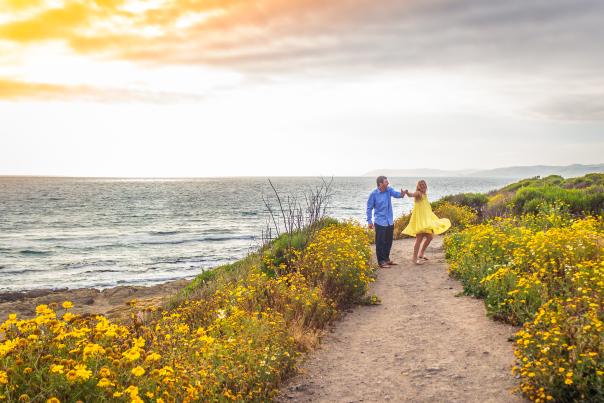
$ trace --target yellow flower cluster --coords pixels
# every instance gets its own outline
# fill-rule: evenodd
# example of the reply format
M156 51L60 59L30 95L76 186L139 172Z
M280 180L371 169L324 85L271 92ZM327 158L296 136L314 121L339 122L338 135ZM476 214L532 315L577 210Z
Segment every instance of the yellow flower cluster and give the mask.
M258 264L250 264L235 274L227 272L214 278L211 285L201 283L207 290L203 298L189 298L170 309L148 308L139 313L133 305L132 324L113 323L104 316L76 315L68 311L74 305L67 301L60 306L38 305L35 318L22 320L12 313L0 326L0 400L14 401L36 399L55 403L77 399L88 401L174 402L201 401L265 401L271 398L282 379L294 370L298 355L308 345L307 335L317 331L337 315L337 307L350 302L340 299L351 297L350 289L343 292L330 288L338 285L361 289L370 281L369 246L366 234L361 227L350 224L337 224L321 229L301 253L294 270L281 276L267 275ZM359 283L333 283L325 279L339 278L340 269Z
M323 229L307 247L299 262L300 272L314 285L320 287L327 298L341 305L348 305L352 303L358 303L365 294L370 283L375 280L374 269L370 266L371 252L368 234L363 227L349 223L344 225L332 225Z
M516 218L501 218L468 228L460 233L449 236L444 242L452 276L461 280L467 293L485 298L487 310L492 316L524 327L518 332L515 352L518 362L513 371L521 376L521 389L532 401L604 401L604 274L604 225L602 217L589 217L577 219L556 218L550 214L541 216L528 216Z

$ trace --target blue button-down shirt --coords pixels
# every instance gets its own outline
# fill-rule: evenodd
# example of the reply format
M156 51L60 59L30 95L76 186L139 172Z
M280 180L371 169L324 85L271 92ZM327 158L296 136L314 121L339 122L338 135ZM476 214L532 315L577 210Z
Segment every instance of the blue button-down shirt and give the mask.
M381 192L378 187L370 193L367 203L367 220L368 224L372 224L374 222L378 225L383 226L393 225L394 222L393 217L393 211L391 197L400 198L402 197L401 193L388 186L385 191ZM372 219L372 209L374 212L374 221Z

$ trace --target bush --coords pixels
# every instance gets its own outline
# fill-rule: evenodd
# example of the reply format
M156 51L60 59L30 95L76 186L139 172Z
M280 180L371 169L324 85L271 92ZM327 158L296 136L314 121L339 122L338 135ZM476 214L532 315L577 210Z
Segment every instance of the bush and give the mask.
M437 207L434 209L434 213L440 218L447 218L451 221L452 229L455 230L460 230L478 222L478 216L474 210L467 206L462 206L444 201L438 203Z
M486 292L486 303L489 314L514 324L521 324L532 319L542 303L552 298L568 296L572 293L571 280L580 263L597 259L601 253L599 243L602 237L593 231L580 229L583 224L579 221L577 225L564 228L552 228L546 231L525 232L517 247L509 251L511 258L505 267L500 268L493 274L480 281Z
M488 203L489 199L487 195L479 193L460 193L462 194L450 195L446 196L437 201L435 207L433 208L437 208L439 202L446 202L462 206L468 207L474 210L477 214L482 215L483 211Z
M561 202L569 206L570 212L575 215L598 214L604 212L604 194L600 193L590 193L576 189L565 189L558 187L545 186L541 187L526 187L518 191L512 200L513 210L515 214L538 213L539 205L545 202L550 203Z
M451 276L461 281L466 294L481 297L486 295L482 279L494 273L501 267L507 265L510 259L509 250L518 246L523 240L524 229L518 227L515 220L498 218L489 222L470 227L460 232L450 234L444 239L445 255L450 264L449 271Z
M567 179L562 186L569 189L582 189L592 187L604 187L604 173L591 173L582 177L572 178Z
M484 209L483 214L483 218L489 218L505 216L509 215L511 211L511 201L513 197L512 193L503 192L501 193L497 193L489 197L487 204Z
M539 310L534 320L526 323L523 329L517 333L516 339L518 364L513 370L521 376L521 389L531 400L538 401L548 400L569 402L574 401L604 401L604 314L604 260L597 262L587 262L579 266L572 280L573 291L569 297L556 297L545 303Z
M298 264L300 272L307 278L310 283L321 288L326 298L334 301L338 306L343 307L359 302L367 291L369 283L373 281L373 269L369 263L371 259L371 251L367 234L361 226L348 224L329 226L320 231L304 252ZM342 247L342 242L347 246L346 251Z
M562 185L566 182L563 177L556 175L551 175L544 178L540 178L539 176L531 178L521 180L515 183L508 185L504 187L499 191L503 192L515 192L525 187L531 187L554 186L558 186Z
M308 231L299 231L292 234L282 234L269 244L262 253L263 257L262 269L271 276L285 273L291 270L292 263L306 245L308 240Z

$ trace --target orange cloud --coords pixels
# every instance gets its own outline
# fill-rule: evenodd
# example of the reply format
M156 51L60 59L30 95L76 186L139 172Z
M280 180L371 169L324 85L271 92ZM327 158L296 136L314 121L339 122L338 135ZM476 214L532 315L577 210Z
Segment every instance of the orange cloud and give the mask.
M7 9L11 11L17 11L41 6L43 4L43 0L4 0L4 4L0 5L0 9Z
M91 86L79 85L62 85L42 83L32 83L8 79L0 78L0 100L13 101L30 99L51 100L70 100L74 99L86 101L101 102L128 102L132 101L139 102L168 103L182 101L200 101L206 97L194 94L160 91L147 91L118 88L114 89L100 88Z
M85 25L90 17L90 10L81 4L71 2L63 8L47 10L29 19L12 22L0 26L0 38L18 42L24 42L39 41L51 39L60 39L68 37L72 32L74 28Z
M67 0L62 8L47 9L23 19L8 22L0 26L0 39L21 43L52 40L62 40L71 45L75 51L90 53L111 51L119 58L127 58L129 54L154 56L158 50L159 60L166 60L172 53L169 49L176 49L176 57L181 49L198 50L207 49L208 57L222 43L236 44L245 49L248 39L253 47L259 37L265 44L280 39L267 30L277 27L277 31L290 29L294 31L326 23L320 15L326 13L336 17L335 11L355 2L344 0L326 2L317 0L293 1L269 0L176 0L163 3L155 3L158 7L139 12L132 11L132 4L123 0L107 0L85 1ZM148 28L154 28L157 33L150 38L147 32ZM22 0L31 5L40 3L36 0ZM14 8L18 8L19 0L12 0ZM308 15L310 10L313 14L312 19ZM192 21L183 23L188 18Z
M39 83L30 83L5 79L0 78L0 99L11 100L34 97L45 98L54 98L62 96L69 92L81 92L83 88L76 89L58 85Z

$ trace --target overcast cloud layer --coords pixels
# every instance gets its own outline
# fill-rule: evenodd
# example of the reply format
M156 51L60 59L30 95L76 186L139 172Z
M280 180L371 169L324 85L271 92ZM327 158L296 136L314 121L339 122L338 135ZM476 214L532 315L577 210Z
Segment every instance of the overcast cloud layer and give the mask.
M347 80L384 73L401 75L419 69L484 75L499 78L502 90L532 100L528 112L563 120L604 120L604 23L604 2L595 0L564 1L560 0L494 2L478 0L445 1L351 0L317 1L243 0L148 2L142 10L125 0L98 0L94 2L67 0L61 8L45 9L42 1L32 0L6 3L5 9L23 17L0 24L0 40L5 46L62 41L78 53L111 60L122 60L148 65L192 65L217 66L242 72L256 80L270 80L301 75L329 80ZM60 93L60 87L44 87L44 83L22 83L15 77L4 77L2 87L4 98L46 96ZM90 95L92 88L71 88L65 87L65 96ZM138 99L138 95L124 90L121 96ZM101 96L108 90L100 89Z

